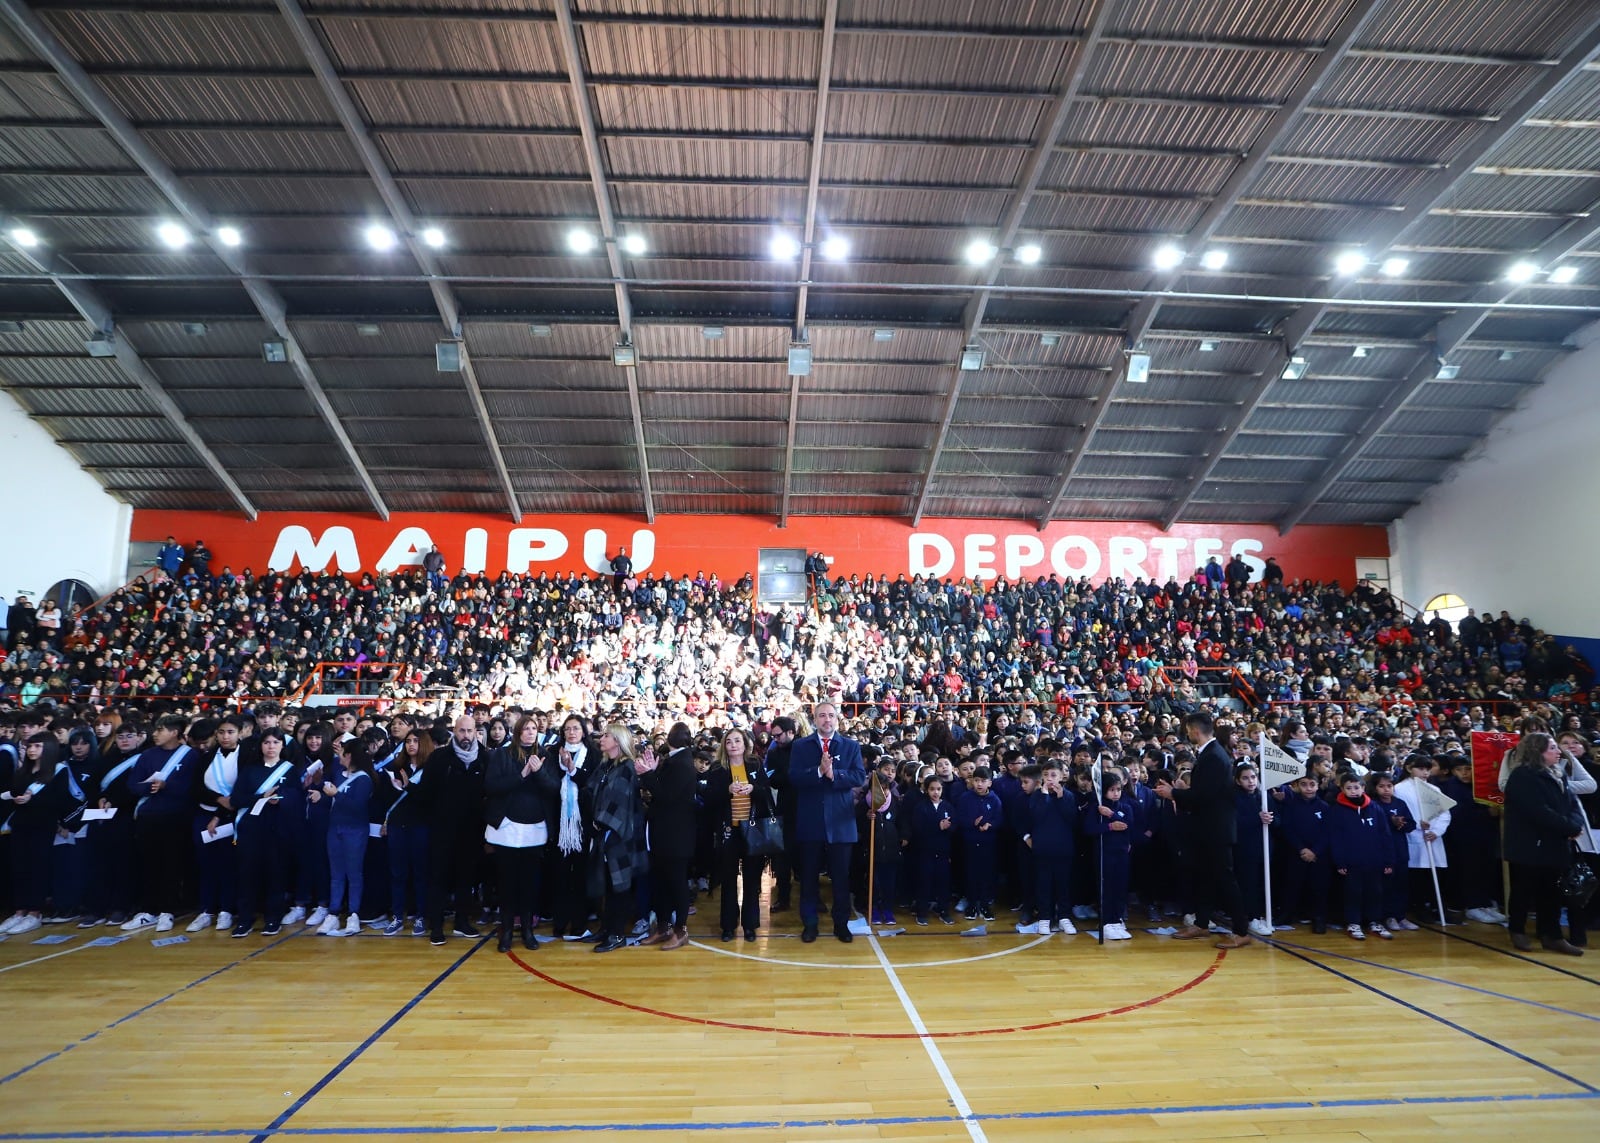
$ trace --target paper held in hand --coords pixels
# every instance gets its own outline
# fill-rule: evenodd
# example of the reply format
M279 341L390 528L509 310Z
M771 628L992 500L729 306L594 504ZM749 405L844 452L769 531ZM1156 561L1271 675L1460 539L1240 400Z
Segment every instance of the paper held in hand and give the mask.
M1269 790L1293 781L1305 775L1305 766L1296 758L1262 734L1259 741L1260 750L1259 779L1261 788Z

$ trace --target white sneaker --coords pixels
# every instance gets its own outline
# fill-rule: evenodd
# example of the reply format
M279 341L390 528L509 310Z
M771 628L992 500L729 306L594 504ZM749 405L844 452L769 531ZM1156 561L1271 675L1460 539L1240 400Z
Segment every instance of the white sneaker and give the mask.
M306 925L314 927L320 926L330 915L327 909L322 906L318 906L306 918Z
M1113 922L1106 924L1103 928L1104 939L1110 941L1131 940L1132 937L1125 924Z
M10 930L10 935L19 935L31 932L40 928L42 924L41 917L29 914L22 917Z
M1072 921L1067 918L1062 918L1059 923L1059 930L1062 934L1069 935L1076 935L1077 931Z
M1251 935L1266 938L1272 938L1275 930L1262 917L1249 921L1248 930Z
M163 932L170 931L174 926L174 916L170 913L162 913L157 917L155 928L156 932Z
M191 933L196 933L207 929L212 923L214 919L213 914L206 912L200 912L186 928L186 932Z
M5 920L4 924L0 924L0 935L6 935L14 931L15 926L21 922L24 918L25 914L17 914Z
M1490 907L1485 910L1492 918L1491 923L1497 924L1507 924L1509 921L1509 916L1499 909L1494 907Z
M146 912L140 912L121 925L121 930L131 932L150 927L157 923L157 918L153 915Z
M333 915L325 915L320 926L316 930L316 934L320 936L330 936L341 935L338 916Z
M1470 920L1484 924L1498 924L1494 913L1489 909L1481 907L1467 910L1466 917Z
M1347 926L1347 932L1351 939L1362 941L1366 940L1366 935L1359 924Z
M230 931L234 926L234 922L233 913L226 911L222 911L217 915L215 927L218 931Z
M1387 927L1394 931L1418 931L1420 926L1406 918L1398 918L1397 923Z
M1392 932L1382 924L1374 923L1369 926L1369 931L1374 935L1384 940L1392 940L1393 936Z
M289 910L282 918L281 924L286 925L298 923L306 919L306 911L303 907L296 905Z
M344 937L358 935L362 932L362 925L358 914L352 912L346 919L344 927L336 931L333 935Z
M1036 923L1033 928L1036 935L1048 936L1052 933L1053 929L1051 921L1043 920Z

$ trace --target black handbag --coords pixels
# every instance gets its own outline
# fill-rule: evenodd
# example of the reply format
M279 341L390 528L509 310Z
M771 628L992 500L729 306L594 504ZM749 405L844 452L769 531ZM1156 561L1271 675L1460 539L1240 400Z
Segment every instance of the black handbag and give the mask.
M770 793L760 796L762 791L757 791L761 802L759 809L756 798L752 799L751 818L740 823L740 831L744 841L746 854L753 857L774 857L786 851L782 817L776 816Z
M1585 907L1600 886L1600 880L1574 847L1573 861L1558 879L1558 888L1563 898L1570 907Z

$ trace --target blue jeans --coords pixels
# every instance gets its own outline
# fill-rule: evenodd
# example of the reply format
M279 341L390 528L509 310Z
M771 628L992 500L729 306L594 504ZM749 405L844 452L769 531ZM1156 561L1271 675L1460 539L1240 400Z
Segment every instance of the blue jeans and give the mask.
M341 901L348 887L350 913L359 914L363 887L363 867L369 833L366 824L358 826L342 826L329 828L327 846L330 874L329 910L337 913Z
M387 834L389 863L391 879L391 914L396 918L407 916L421 917L426 909L429 844L429 831L427 826L422 824L406 826L390 824ZM412 890L408 909L407 893L408 886Z

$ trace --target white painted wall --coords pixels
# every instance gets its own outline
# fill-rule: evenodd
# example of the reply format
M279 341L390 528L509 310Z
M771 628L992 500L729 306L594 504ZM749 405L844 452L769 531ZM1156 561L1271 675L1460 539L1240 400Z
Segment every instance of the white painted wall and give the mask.
M1549 632L1584 637L1600 637L1600 595L1594 588L1600 565L1600 528L1595 528L1595 497L1600 491L1600 322L1579 331L1579 351L1559 362L1519 406L1498 423L1485 441L1390 529L1398 596L1419 607L1439 593L1456 593L1480 613L1504 610Z
M10 394L0 390L0 480L5 491L0 496L0 592L8 604L25 590L37 605L43 591L62 579L77 578L102 593L121 584L125 578L132 509L107 493L42 426L32 420Z

